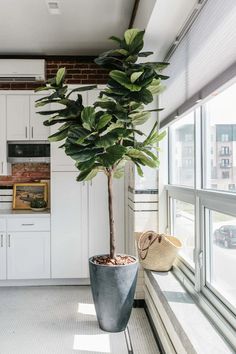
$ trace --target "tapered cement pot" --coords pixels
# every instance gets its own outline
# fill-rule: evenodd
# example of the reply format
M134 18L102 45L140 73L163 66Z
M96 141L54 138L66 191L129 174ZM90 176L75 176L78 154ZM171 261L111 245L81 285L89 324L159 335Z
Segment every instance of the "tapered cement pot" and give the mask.
M102 330L109 332L119 332L124 331L129 320L133 304L136 285L138 268L138 261L133 257L136 261L127 265L118 265L112 266L96 264L93 261L93 256L89 260L89 265L92 293L99 325Z

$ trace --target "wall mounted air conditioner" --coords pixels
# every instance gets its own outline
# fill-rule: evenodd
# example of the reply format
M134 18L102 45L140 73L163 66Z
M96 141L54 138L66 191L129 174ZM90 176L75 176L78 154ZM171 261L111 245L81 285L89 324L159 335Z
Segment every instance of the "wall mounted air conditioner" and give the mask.
M0 59L0 82L24 82L41 81L45 81L45 59Z

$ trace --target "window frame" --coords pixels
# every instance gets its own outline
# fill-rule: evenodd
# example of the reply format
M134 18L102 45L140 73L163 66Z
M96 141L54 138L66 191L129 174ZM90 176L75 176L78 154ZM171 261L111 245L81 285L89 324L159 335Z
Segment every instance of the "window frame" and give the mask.
M213 286L207 282L207 252L209 252L207 241L207 231L209 231L209 218L206 217L207 210L227 214L236 217L236 193L230 190L217 190L206 188L210 170L208 157L210 156L210 144L205 142L209 141L209 134L206 117L206 102L215 96L212 95L203 101L198 103L178 118L179 119L194 111L194 183L193 187L189 187L171 184L172 178L172 170L171 155L172 149L171 126L168 127L168 184L164 185L167 194L168 212L168 228L169 232L173 232L173 209L171 204L174 199L193 204L195 208L195 249L194 253L195 263L195 270L180 256L178 256L174 266L174 271L180 280L188 287L199 302L209 315L230 341L236 348L236 339L232 331L236 331L236 308L218 291ZM223 87L222 91L226 89L236 82L231 81Z

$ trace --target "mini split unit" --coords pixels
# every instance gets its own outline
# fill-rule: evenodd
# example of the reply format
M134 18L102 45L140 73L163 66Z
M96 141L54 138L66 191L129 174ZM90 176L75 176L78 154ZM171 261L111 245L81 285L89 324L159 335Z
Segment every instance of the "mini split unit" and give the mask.
M0 59L0 82L24 82L41 81L45 81L45 60L41 59Z

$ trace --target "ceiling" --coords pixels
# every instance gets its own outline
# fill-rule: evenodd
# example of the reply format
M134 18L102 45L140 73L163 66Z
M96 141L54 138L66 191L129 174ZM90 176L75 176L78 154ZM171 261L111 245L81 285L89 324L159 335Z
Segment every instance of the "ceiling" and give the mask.
M188 18L199 1L197 0L156 0L154 7L151 13L146 27L145 40L145 50L150 50L155 53L153 56L148 58L148 60L163 60L168 50L185 23ZM154 0L141 0L139 8L134 25L139 28L139 25L142 20L145 6L146 8L146 3Z
M1 9L0 14L0 55L10 56L15 55L19 56L80 55L96 55L110 48L113 43L107 39L112 35L121 36L128 27L130 22L135 0L0 0ZM158 51L159 57L163 57L197 0L140 0L138 9L133 27L146 28L146 49ZM51 14L48 9L48 1L58 2L59 14Z
M124 30L128 28L133 8L134 0L58 0L60 14L50 14L47 0L0 0L1 9L0 14L0 55L89 55L95 55L110 47L111 43L107 38L112 35L121 36Z

